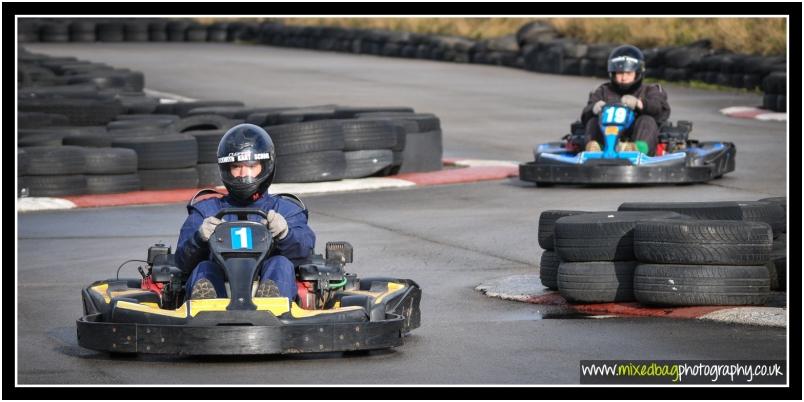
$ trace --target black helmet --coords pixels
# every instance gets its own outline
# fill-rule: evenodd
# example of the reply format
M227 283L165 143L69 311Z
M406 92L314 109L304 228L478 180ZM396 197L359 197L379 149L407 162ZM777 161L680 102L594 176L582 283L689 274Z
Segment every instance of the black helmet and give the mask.
M259 198L267 189L273 180L275 168L275 147L268 133L261 127L251 124L240 124L229 129L220 140L217 153L219 167L222 181L231 196L238 201L247 202ZM262 168L260 173L255 177L233 177L230 170L230 164L237 162L247 162L254 161L259 162Z
M611 84L616 91L621 94L628 92L633 89L638 88L641 84L645 69L645 65L644 56L640 49L631 45L622 45L612 50L608 59L608 71ZM632 71L636 72L635 80L630 84L624 86L619 84L615 81L615 73L620 72L627 72Z

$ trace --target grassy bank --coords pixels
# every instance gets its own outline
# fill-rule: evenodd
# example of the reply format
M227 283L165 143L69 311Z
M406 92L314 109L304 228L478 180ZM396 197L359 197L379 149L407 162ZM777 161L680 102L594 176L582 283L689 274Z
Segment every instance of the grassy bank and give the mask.
M786 20L782 18L551 18L542 20L548 22L564 35L577 38L587 43L630 43L642 47L669 46L685 45L700 39L711 39L713 47L739 53L758 54L784 54L786 50ZM370 28L406 31L425 34L455 35L478 39L491 38L513 34L524 24L535 19L523 18L284 18L279 20L285 24L300 25L324 25L357 28Z

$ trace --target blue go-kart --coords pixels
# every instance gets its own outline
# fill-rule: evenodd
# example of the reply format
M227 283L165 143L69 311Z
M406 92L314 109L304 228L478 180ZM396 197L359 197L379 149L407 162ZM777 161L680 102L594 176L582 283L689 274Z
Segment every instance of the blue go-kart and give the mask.
M534 150L535 161L520 164L520 179L542 185L565 184L603 185L610 184L668 184L699 183L719 178L724 174L734 170L736 149L732 142L701 142L687 138L692 129L692 122L680 121L675 126L669 122L661 126L655 157L639 151L618 151L617 146L621 133L631 127L635 119L634 112L623 104L610 104L603 107L600 114L600 130L606 136L602 151L583 151L584 127L580 122L573 123L570 135L566 135L562 142L554 142L538 145Z

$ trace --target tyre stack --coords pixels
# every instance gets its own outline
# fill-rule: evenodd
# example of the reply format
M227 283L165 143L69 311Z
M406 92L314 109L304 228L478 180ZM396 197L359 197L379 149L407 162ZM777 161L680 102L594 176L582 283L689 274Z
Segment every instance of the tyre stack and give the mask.
M786 112L787 99L786 96L787 92L786 88L787 84L786 76L786 72L782 71L777 71L771 73L763 79L762 86L765 92L763 99L763 103L762 107L765 109L781 112Z
M144 76L140 73L67 57L55 58L21 52L19 146L58 146L94 148L90 166L79 174L89 176L89 184L72 187L90 193L108 193L112 191L133 191L137 185L144 190L221 186L217 157L217 144L228 129L245 121L265 127L275 142L278 158L276 182L316 182L440 169L442 150L440 121L435 115L416 113L410 107L354 107L331 105L304 107L247 107L240 101L223 100L165 103L143 95ZM154 25L142 21L116 22L105 25L104 32L128 34L128 40L142 40ZM121 160L120 167L110 163L116 158ZM48 192L36 190L32 195ZM182 26L172 26L174 32Z
M264 127L274 142L277 157L274 182L279 183L303 183L342 180L346 171L346 159L344 153L344 135L343 128L340 122L333 120L317 120L312 121L271 126Z
M771 290L786 291L787 246L786 234L787 222L786 210L787 212L786 197L771 197L758 200L761 202L769 202L778 205L784 214L781 217L781 221L785 223L774 234L774 239L770 259L766 264L770 274L770 282Z
M675 305L706 304L764 304L769 290L784 290L786 258L786 220L783 197L756 201L748 201L657 203L623 203L619 209L630 211L675 211L699 219L686 224L644 227L639 233L638 258L649 267L642 269L646 277L641 278L645 303L652 304L679 303ZM659 296L659 292L667 291L645 278L655 274L657 278L666 278L674 272L668 265L682 265L679 275L686 280L699 279L710 287L677 287L678 291L672 296Z
M543 250L540 262L540 279L542 284L549 289L554 290L558 290L557 274L559 265L561 261L555 249L555 236L554 231L555 221L563 217L589 213L584 211L556 210L547 210L540 214L538 226L538 243Z
M110 145L115 148L126 148L136 151L138 172L143 190L158 190L182 188L197 188L199 183L199 175L196 167L198 160L198 145L195 137L185 134L162 134L164 135L121 138L115 138Z
M383 119L404 127L405 131L405 136L403 148L401 155L397 154L394 158L394 164L400 166L395 171L400 173L424 172L441 170L443 150L442 137L443 137L439 118L433 114L425 113L393 112L367 112L355 114L355 118L369 120Z
M25 148L23 153L18 153L18 157L25 159L24 175L20 177L28 190L28 195L35 197L46 197L68 195L86 194L88 190L86 176L84 175L86 167L86 160L83 148L70 146L35 146Z
M768 223L724 220L691 220L643 222L637 224L634 235L634 250L639 261L634 278L634 295L640 303L648 305L682 306L705 305L761 305L766 303L770 289L769 273L765 265L769 258L772 246L772 230Z
M672 212L647 213L643 212L603 212L599 213L589 213L563 217L555 221L554 232L554 246L560 260L558 269L557 282L559 292L568 301L576 303L595 303L626 302L634 300L634 272L636 265L636 259L634 253L634 228L640 222L656 220L661 221L686 218L685 216Z
M394 152L402 151L405 145L404 141L405 133L403 128L388 121L374 120L348 119L340 121L344 137L344 155L346 162L343 178L353 179L371 176L391 167L394 163Z

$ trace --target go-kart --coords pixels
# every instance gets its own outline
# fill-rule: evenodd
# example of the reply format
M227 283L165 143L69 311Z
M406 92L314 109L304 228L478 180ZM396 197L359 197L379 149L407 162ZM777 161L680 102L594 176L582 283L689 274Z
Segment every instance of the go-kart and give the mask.
M247 219L252 214L267 220L266 212L258 209L228 208L215 215L220 219L232 216L237 217L219 224L208 241L212 256L225 272L228 298L189 300L185 294L186 275L175 265L171 248L160 244L149 247L147 257L147 271L139 266L141 279L111 279L94 282L82 290L84 315L76 321L79 346L118 355L128 355L140 353L194 355L287 354L295 353L353 351L392 348L403 344L403 336L420 325L420 288L413 280L386 278L358 279L356 275L344 271L344 265L353 261L353 248L348 242L328 242L324 255L314 255L296 265L298 296L294 301L284 297L254 297L257 285L256 278L260 264L270 253L273 243L266 226Z
M605 143L601 151L583 151L585 143L584 125L576 121L571 127L571 133L566 135L561 142L553 142L539 145L534 148L535 161L519 164L520 180L534 182L538 185L571 184L674 184L707 182L734 170L736 149L732 142L705 142L689 139L693 124L688 121L679 121L675 127L670 121L661 126L655 157L639 151L617 151L622 132L630 128L635 119L634 112L623 104L606 104L601 111L599 121L600 128L605 137Z

